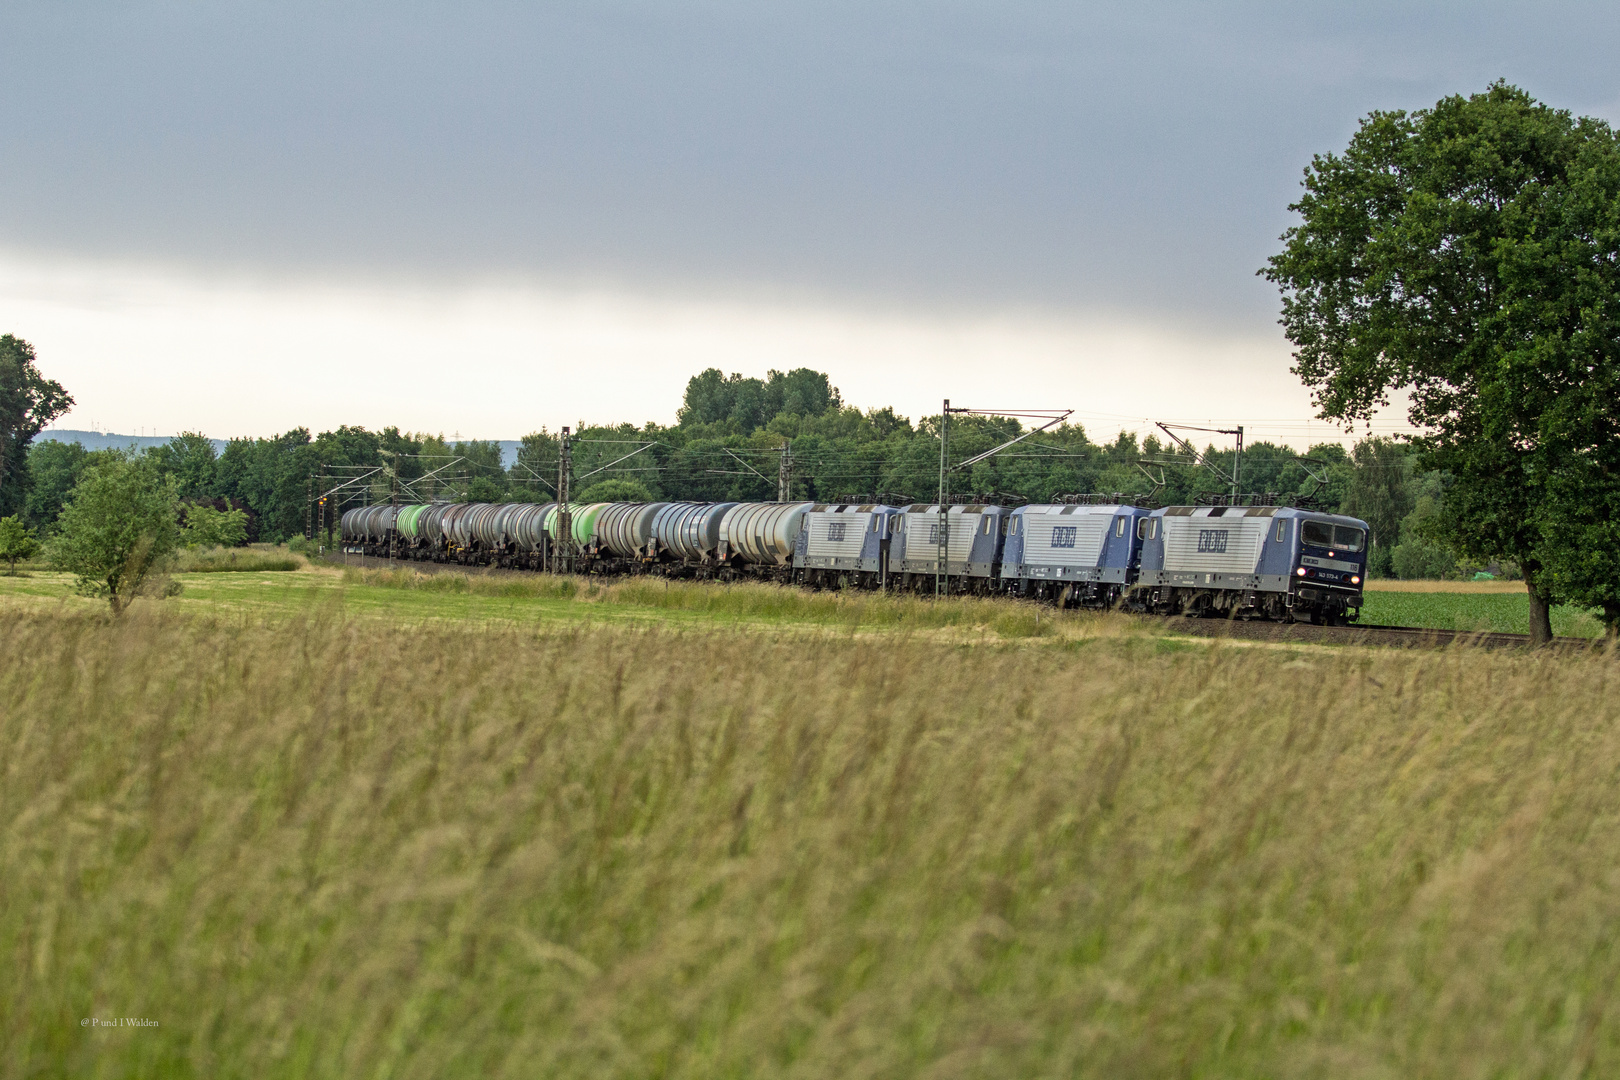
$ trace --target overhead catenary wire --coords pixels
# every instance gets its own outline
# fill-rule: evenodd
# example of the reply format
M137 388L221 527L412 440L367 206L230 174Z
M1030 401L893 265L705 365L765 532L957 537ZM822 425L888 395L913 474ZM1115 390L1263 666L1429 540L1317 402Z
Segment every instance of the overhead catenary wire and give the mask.
M947 474L974 468L977 485L1026 484L1041 476L1043 483L1091 482L1080 470L1133 465L1124 455L1137 446L1139 430L1118 429L1132 439L1101 442L1084 421L1098 419L1134 420L1126 415L1085 410L951 409L936 418L942 432L959 426L961 438L976 441L1002 437L1003 443L942 464ZM546 475L559 455L557 442L548 436L546 441L520 446L511 464L471 458L456 452L471 444L458 441L448 452L381 451L391 461L383 466L326 464L322 495L346 505L382 497L422 501L465 500L476 476L507 477L514 490L555 491ZM772 481L761 466L771 458L786 464L786 446L725 445L736 436L704 436L689 439L568 437L570 446L584 468L577 479L617 476L695 482L700 477L732 477L749 483L730 486L730 497L745 497L756 481L762 497ZM926 433L929 419L913 429L908 420L900 441L850 445L840 433L811 433L807 445L796 446L789 475L816 485L809 490L823 496L835 486L915 487L928 464L904 438ZM1165 464L1186 465L1232 461L1234 474L1239 453L1271 470L1297 467L1322 484L1327 469L1338 459L1309 461L1287 444L1266 441L1273 432L1288 440L1305 433L1314 444L1356 442L1378 432L1408 439L1423 434L1410 423L1380 419L1358 425L1362 431L1344 430L1319 419L1264 417L1245 420L1249 443L1242 451L1198 448L1185 441L1163 459ZM1352 463L1361 472L1411 471L1410 459L1394 463ZM1163 422L1190 432L1230 433L1235 429L1204 426L1189 418ZM405 459L436 465L420 477L401 476ZM588 451L592 448L634 447L606 461ZM1056 441L1032 437L1059 424ZM777 493L782 499L792 487L778 476ZM1020 421L1044 421L1027 431ZM993 471L977 473L980 463ZM1046 469L1039 474L1019 469ZM632 461L650 455L651 462Z

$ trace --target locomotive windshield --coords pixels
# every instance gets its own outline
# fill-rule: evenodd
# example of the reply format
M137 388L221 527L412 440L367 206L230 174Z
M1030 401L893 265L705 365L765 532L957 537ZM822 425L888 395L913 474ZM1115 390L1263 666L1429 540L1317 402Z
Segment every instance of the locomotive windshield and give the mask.
M1347 552L1358 552L1364 549L1365 531L1354 527L1307 520L1302 525L1302 542L1307 545L1340 549Z

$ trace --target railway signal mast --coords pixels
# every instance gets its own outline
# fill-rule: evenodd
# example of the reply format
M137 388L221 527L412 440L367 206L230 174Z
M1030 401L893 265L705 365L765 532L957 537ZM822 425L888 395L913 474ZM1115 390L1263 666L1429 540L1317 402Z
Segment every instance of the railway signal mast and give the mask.
M553 572L572 573L574 566L570 507L572 471L570 426L562 426L559 442L559 469L557 485L558 508L556 533L554 544L556 551L553 568Z

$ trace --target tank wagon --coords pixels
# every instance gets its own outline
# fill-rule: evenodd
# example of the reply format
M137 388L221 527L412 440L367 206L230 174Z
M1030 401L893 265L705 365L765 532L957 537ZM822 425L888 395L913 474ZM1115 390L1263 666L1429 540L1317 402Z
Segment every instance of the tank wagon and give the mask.
M569 532L576 551L583 552L595 544L597 521L602 512L613 504L603 503L587 504L569 504L570 523ZM543 520L543 534L548 540L556 535L561 508L559 504L550 504Z
M425 505L411 505L399 508L395 526L397 535L407 541L414 541L420 537L418 526L419 520L422 515L429 507Z
M1344 623L1360 616L1368 526L1356 518L1281 507L1169 507L1151 511L1130 505L1028 505L1017 508L972 503L948 507L947 588L951 593L1001 593L1072 606L1113 607L1158 614ZM608 574L652 573L675 577L732 580L746 577L832 588L899 588L929 593L938 567L939 506L935 504L695 503L594 503L569 508L577 572ZM559 517L557 503L538 504L442 504L352 509L341 517L344 551L425 560L528 569L545 567Z
M980 593L999 591L1002 548L1010 512L1006 507L978 504L948 506L946 514L946 575L950 591ZM942 522L938 506L918 503L906 507L899 516L899 535L894 539L891 557L901 575L901 587L926 593L939 572L939 530Z
M508 539L501 564L509 567L527 569L540 569L544 564L549 538L544 529L544 522L556 503L520 504L506 522Z
M1015 508L1009 516L1000 572L1007 593L1056 602L1061 606L1112 607L1137 578L1148 510L1130 505L1075 505L1041 504Z
M389 535L395 528L396 508L384 505L352 509L344 512L340 520L340 529L346 543L350 542L348 538L353 537L358 544L386 544Z
M653 522L666 503L614 503L608 505L597 517L594 546L590 553L596 570L606 573L626 573L636 571L647 556L649 544L653 541Z
M806 515L816 504L807 503L737 503L721 518L719 543L716 552L717 561L725 568L718 575L727 581L741 575L791 580L796 543Z
M1145 519L1140 574L1126 608L1166 615L1217 616L1344 624L1358 617L1362 601L1368 527L1361 519L1281 507L1177 507L1155 510Z
M805 514L796 540L793 560L795 581L817 587L887 588L890 544L901 509L879 504L813 504Z
M738 503L671 503L663 506L654 517L651 526L652 536L647 549L647 560L671 575L706 577L713 576L719 565L717 557L721 538L721 524L725 516Z

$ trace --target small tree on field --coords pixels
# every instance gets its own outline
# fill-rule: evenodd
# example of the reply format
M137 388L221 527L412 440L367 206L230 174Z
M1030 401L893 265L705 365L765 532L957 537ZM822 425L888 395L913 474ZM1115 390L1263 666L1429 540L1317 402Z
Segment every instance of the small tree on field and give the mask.
M27 528L17 516L0 518L0 558L9 564L8 575L15 576L15 565L17 561L30 559L39 551L39 544L31 530Z
M51 563L76 575L78 588L82 594L107 597L116 616L154 583L163 564L179 542L176 489L171 479L159 476L148 464L140 461L118 461L89 469L73 490L57 524L58 531L50 547Z
M194 504L186 507L186 518L183 533L183 542L186 547L235 547L244 543L247 535L247 516L244 511L237 509L220 510L204 504Z

